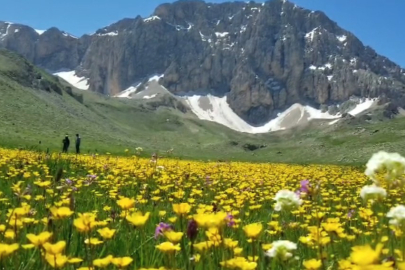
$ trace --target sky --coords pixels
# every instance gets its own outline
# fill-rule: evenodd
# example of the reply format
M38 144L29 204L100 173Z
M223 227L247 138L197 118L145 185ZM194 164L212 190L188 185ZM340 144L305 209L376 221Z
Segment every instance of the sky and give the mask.
M24 24L28 25L36 29L45 30L53 26L76 36L93 33L97 30L124 18L134 18L138 15L148 17L159 4L174 1L166 0L120 0L116 1L106 0L91 1L87 0L71 0L67 1L51 0L17 0L1 6L0 13L0 20ZM355 34L365 45L369 45L379 53L405 68L405 0L289 0L300 6L309 9L322 11L343 28ZM222 0L212 0L207 2L216 3L227 2Z

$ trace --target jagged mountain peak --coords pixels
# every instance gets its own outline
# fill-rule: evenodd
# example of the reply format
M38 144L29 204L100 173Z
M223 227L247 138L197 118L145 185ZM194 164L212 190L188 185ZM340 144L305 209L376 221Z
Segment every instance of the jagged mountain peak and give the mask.
M353 96L372 98L381 96L394 97L401 103L405 92L405 73L398 65L366 46L354 35L330 19L323 12L304 9L288 1L275 0L262 3L248 2L206 3L202 1L180 1L159 5L149 17L127 18L100 29L95 34L77 39L56 29L47 31L41 35L33 33L22 36L11 35L3 41L4 27L0 23L0 46L19 52L33 62L50 70L68 69L68 75L86 82L85 89L113 96L156 74L164 74L159 83L174 95L208 94L221 98L226 96L226 102L235 113L245 121L254 126L266 123L282 111L297 103L334 111L337 105Z

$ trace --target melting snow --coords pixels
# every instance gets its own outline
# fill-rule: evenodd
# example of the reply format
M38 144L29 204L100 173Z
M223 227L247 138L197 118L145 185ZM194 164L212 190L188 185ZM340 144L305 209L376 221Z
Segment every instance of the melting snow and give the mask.
M341 42L342 42L346 41L347 37L346 35L340 35L342 36L337 36L337 39Z
M162 75L156 75L149 78L148 82L155 81L159 81L159 79L164 77L164 74L160 74Z
M199 31L199 33L201 37L202 41L206 41L206 42L210 43L213 41L209 38L208 38L201 33L201 31Z
M110 32L101 34L97 34L97 36L118 36L118 31L114 31L116 32Z
M144 22L150 22L156 20L161 20L161 18L157 16L152 16L147 18L146 19L145 17Z
M79 77L77 76L75 71L74 70L72 71L67 71L57 72L53 74L59 77L60 77L76 88L82 90L88 90L89 86L89 82L88 78L83 77Z
M173 27L178 31L187 30L187 31L191 30L194 25L190 23L188 23L188 27L187 27L180 25L174 25L167 22L165 22L169 25Z
M306 34L305 37L311 40L312 41L313 41L315 34L318 28L317 26L316 28L315 28L311 31Z
M323 113L319 110L307 106L303 106L299 104L295 104L282 113L278 114L277 118L273 119L263 126L257 127L252 126L239 117L230 107L227 101L227 97L216 97L211 95L203 96L196 95L192 96L183 97L193 112L200 119L218 123L237 131L249 133L265 133L273 131L282 130L298 125L303 124L313 119L334 119L341 116L333 116L327 113Z
M373 106L377 101L377 99L373 99L367 98L362 102L358 104L355 108L348 112L351 115L355 116L359 114Z
M18 33L19 31L19 29L15 29L14 33Z
M318 67L317 67L313 65L310 66L309 69L314 70L319 70L332 69L332 65L330 63L326 63L324 66Z
M352 58L350 61L351 66L352 65L356 65L357 61L357 58Z
M140 82L135 85L131 86L125 90L119 93L116 97L127 98L131 98L131 94L136 93L139 87L141 86L142 82ZM164 78L164 74L161 75L155 75L149 78L148 81L149 82L155 81L158 82L160 78ZM149 99L153 98L157 96L157 94L152 94L154 95L149 95L143 96L143 99ZM143 91L142 91L143 93L146 89L147 91L147 88ZM139 95L141 93L140 91Z
M217 32L215 33L216 37L221 38L225 37L230 34L228 33L230 32L221 32L223 33L219 32Z
M7 31L3 34L0 34L0 39L4 39L9 33L9 29L10 27L13 23L6 22L7 25L8 23L6 30Z
M337 120L334 120L330 122L329 121L329 125L332 125L338 122L340 119L335 119Z
M123 91L119 93L116 97L126 98L130 98L130 96L131 94L136 92L138 88L141 84L141 83L137 84L136 86L132 86Z
M151 99L157 96L157 94L154 94L150 96L143 96L143 99Z
M327 76L329 82L330 81L331 81L333 77L333 75L329 75L331 76Z
M64 32L61 33L66 37L71 37L75 39L76 39L78 38L68 33Z
M34 29L39 35L41 35L47 30L42 30Z

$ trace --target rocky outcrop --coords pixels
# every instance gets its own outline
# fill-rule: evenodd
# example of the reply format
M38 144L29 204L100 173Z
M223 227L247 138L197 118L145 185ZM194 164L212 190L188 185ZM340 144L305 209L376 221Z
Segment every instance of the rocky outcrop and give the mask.
M89 77L90 90L109 95L114 95L147 77L157 74L165 74L160 82L171 92L178 95L201 93L219 95L227 94L230 106L238 115L253 125L260 125L273 117L280 111L297 102L323 108L323 110L337 111L335 104L348 100L351 96L374 97L383 95L389 99L395 98L403 107L405 102L405 71L388 59L379 55L371 48L363 45L353 34L341 28L323 13L310 11L283 0L274 0L264 4L239 2L218 4L211 4L200 1L182 1L158 6L151 17L126 19L99 30L94 35L75 38L54 28L40 35L26 26L0 24L0 46L19 52L37 65L51 70L66 69L76 69L80 76ZM21 30L15 34L16 27Z

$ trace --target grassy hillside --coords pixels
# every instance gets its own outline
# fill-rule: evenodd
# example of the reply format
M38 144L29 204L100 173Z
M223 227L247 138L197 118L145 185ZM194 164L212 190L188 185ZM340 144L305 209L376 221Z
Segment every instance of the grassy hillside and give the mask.
M405 152L405 122L402 118L388 121L382 119L376 120L371 124L361 120L342 123L332 127L323 122L313 122L310 127L299 130L292 130L268 134L252 135L239 133L217 124L199 120L190 112L184 113L169 107L150 108L138 100L132 100L111 98L84 91L75 90L69 91L65 83L33 66L17 55L6 51L0 51L0 145L7 147L20 147L44 150L60 151L64 134L70 134L72 141L76 133L81 133L83 152L123 154L125 149L133 149L139 146L144 147L146 153L159 152L163 154L167 150L173 148L173 156L192 159L237 160L303 163L338 163L351 164L364 163L372 153L380 149ZM252 151L247 149L261 146L265 147Z

